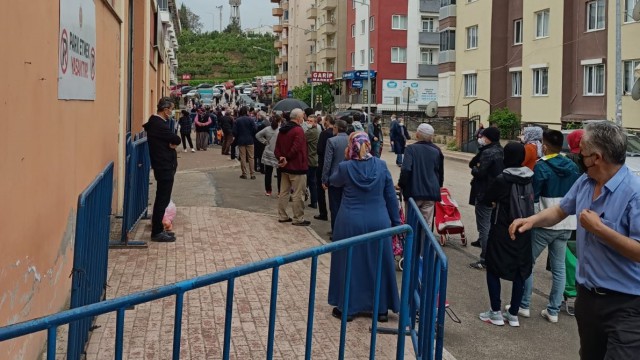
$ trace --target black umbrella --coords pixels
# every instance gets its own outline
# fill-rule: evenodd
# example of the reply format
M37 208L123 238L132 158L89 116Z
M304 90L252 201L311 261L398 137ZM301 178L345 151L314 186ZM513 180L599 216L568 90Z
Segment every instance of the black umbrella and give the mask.
M290 112L294 109L298 108L302 110L309 108L309 106L304 102L300 100L293 98L288 98L282 100L275 104L272 110L286 112Z

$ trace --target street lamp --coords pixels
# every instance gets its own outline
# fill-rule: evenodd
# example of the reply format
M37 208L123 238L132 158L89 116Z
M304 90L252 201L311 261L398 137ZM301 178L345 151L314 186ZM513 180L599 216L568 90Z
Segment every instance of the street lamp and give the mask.
M253 48L259 50L270 53L271 57L271 76L273 80L274 74L274 56L273 51L256 46L253 46ZM274 102L274 97L275 87L272 81L271 98L271 105L273 108Z
M367 7L367 15L365 21L365 30L367 34L366 41L366 59L367 83L367 111L366 118L368 122L371 110L371 75L370 64L371 60L370 43L370 31L369 27L370 15L370 4L364 0L360 1L356 0L353 0L353 2Z

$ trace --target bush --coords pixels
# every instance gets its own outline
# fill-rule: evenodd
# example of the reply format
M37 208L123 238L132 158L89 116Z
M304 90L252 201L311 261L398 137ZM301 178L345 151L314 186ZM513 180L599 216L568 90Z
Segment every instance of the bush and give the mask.
M495 109L490 115L489 118L490 123L495 123L500 130L501 134L501 138L506 139L514 139L517 135L519 131L521 123L521 116L513 112L507 108Z
M459 149L457 145L457 142L454 138L453 140L449 141L446 145L447 150L454 151L458 151Z

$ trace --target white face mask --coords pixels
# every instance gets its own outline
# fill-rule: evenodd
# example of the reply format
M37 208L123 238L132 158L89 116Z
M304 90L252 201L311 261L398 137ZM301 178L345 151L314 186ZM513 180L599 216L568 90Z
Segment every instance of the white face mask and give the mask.
M485 138L480 138L478 139L478 143L481 147L482 146L486 145L486 143L484 139Z

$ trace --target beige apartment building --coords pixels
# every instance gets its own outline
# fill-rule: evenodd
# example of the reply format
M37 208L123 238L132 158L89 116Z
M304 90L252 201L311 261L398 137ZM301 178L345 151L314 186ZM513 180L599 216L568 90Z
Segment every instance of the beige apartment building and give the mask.
M114 162L113 214L121 213L124 190L125 141L127 134L141 131L143 122L155 109L158 97L169 94L169 86L176 69L175 50L180 27L174 0L111 0L79 1L57 0L56 1L22 2L3 7L0 22L13 35L3 37L3 49L10 49L11 56L4 56L2 69L1 110L6 119L4 130L9 136L0 145L0 202L3 207L0 226L3 230L3 250L0 256L0 327L58 312L68 307L71 289L78 196L110 162ZM39 359L47 335L42 332L0 344L0 359Z
M308 73L313 71L334 72L334 77L337 78L340 71L346 67L346 57L338 55L346 53L347 4L347 1L330 0L317 0L312 2L306 11L306 17L313 22L310 27L310 31L306 31L307 46L306 59Z
M441 39L439 77L441 115L458 117L477 116L486 121L491 109L506 107L521 115L524 123L537 123L556 128L566 127L569 123L603 119L615 120L615 78L617 68L622 74L624 90L622 102L623 126L633 129L640 129L640 103L632 100L629 93L637 78L632 70L640 64L640 47L636 46L640 33L640 23L632 21L630 14L637 0L623 0L622 51L622 63L615 67L615 1L609 0L582 1L578 0L555 1L491 0L460 1L442 0L440 11L440 27ZM477 99L468 109L467 104Z

